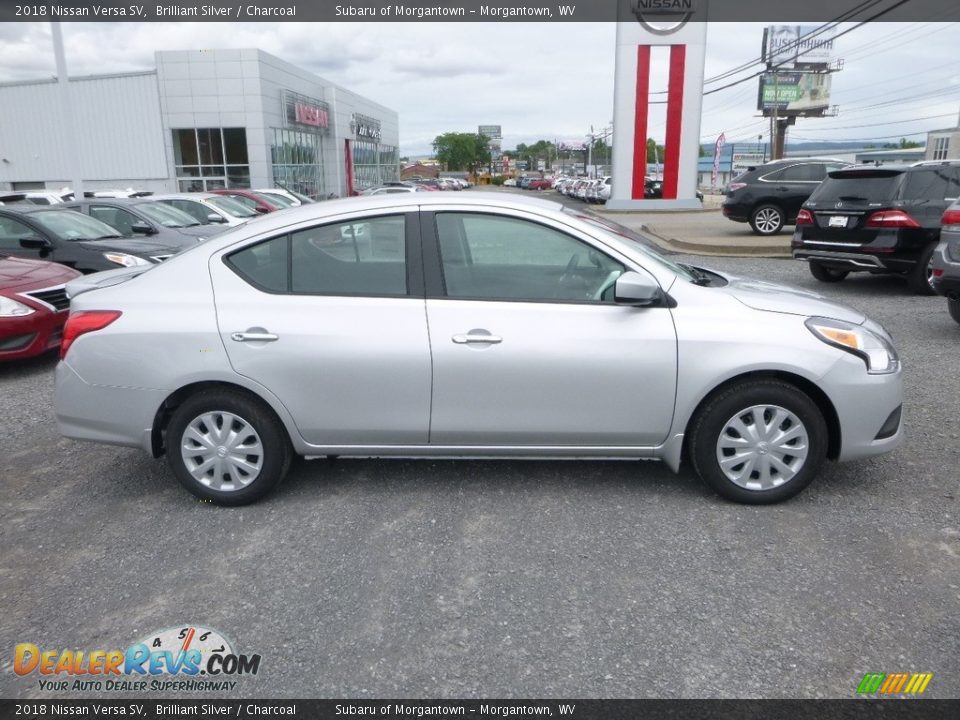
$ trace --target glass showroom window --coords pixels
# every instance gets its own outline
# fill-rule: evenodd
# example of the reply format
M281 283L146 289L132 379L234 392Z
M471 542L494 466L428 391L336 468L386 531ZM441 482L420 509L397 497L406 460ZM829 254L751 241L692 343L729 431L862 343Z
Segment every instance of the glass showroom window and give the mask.
M399 179L397 156L397 148L365 140L356 140L353 145L354 184L357 191L361 191L365 189L379 185L386 181Z
M250 188L250 175L245 128L195 128L172 130L176 173L179 191L205 191L228 187Z
M271 148L274 184L279 187L297 192L315 199L326 196L323 173L324 159L323 152L322 135L318 133L277 128L274 131L274 142Z

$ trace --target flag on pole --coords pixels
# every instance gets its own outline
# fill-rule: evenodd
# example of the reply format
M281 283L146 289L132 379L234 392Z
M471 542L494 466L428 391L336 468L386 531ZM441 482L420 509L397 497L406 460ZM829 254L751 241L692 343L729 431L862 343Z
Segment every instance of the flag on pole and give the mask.
M716 190L718 177L720 168L720 158L722 150L725 144L725 134L721 133L716 140L714 153L713 164L711 179L711 185L712 189Z

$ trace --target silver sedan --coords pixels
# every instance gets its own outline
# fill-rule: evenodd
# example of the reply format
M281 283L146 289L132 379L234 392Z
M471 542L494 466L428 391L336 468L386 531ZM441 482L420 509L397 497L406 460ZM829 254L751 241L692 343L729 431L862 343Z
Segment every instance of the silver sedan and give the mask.
M253 502L278 485L294 456L368 456L657 459L678 470L685 459L718 494L741 503L770 503L792 497L813 479L824 460L854 460L890 451L901 441L901 372L897 354L885 329L854 310L804 291L676 263L660 255L640 234L584 210L569 210L554 202L478 192L468 196L424 193L354 198L293 208L231 230L149 269L134 268L86 276L67 286L73 300L56 375L56 414L61 433L72 438L139 447L158 457L165 453L178 480L195 495L227 506Z

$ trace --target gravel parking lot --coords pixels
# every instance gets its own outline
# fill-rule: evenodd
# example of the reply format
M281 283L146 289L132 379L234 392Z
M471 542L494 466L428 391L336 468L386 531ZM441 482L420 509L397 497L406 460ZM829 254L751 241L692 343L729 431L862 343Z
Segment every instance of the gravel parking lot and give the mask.
M862 276L826 288L793 260L682 257L685 261L815 289L867 312L894 333L905 368L907 439L896 453L851 465L829 465L809 489L787 504L768 507L737 506L718 499L685 468L676 476L659 463L321 460L299 464L277 494L255 506L228 510L199 502L179 488L166 464L135 450L83 444L59 438L52 417L53 358L0 366L0 453L3 602L1 696L67 698L91 693L50 692L12 673L12 647L22 641L59 649L121 649L158 629L195 623L222 631L240 651L264 656L258 675L238 678L238 697L852 697L864 672L933 672L926 697L960 696L960 506L960 434L955 415L960 403L957 363L960 329L948 316L943 298L913 297L899 279Z

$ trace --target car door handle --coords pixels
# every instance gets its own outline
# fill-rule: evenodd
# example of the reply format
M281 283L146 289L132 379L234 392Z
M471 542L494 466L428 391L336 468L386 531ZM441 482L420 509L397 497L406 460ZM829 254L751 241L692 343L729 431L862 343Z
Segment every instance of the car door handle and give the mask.
M452 341L457 344L498 344L502 342L501 337L488 334L468 333L466 334L457 334L452 337Z
M236 332L231 335L231 339L237 342L246 342L250 341L271 342L279 339L278 335L266 332Z

